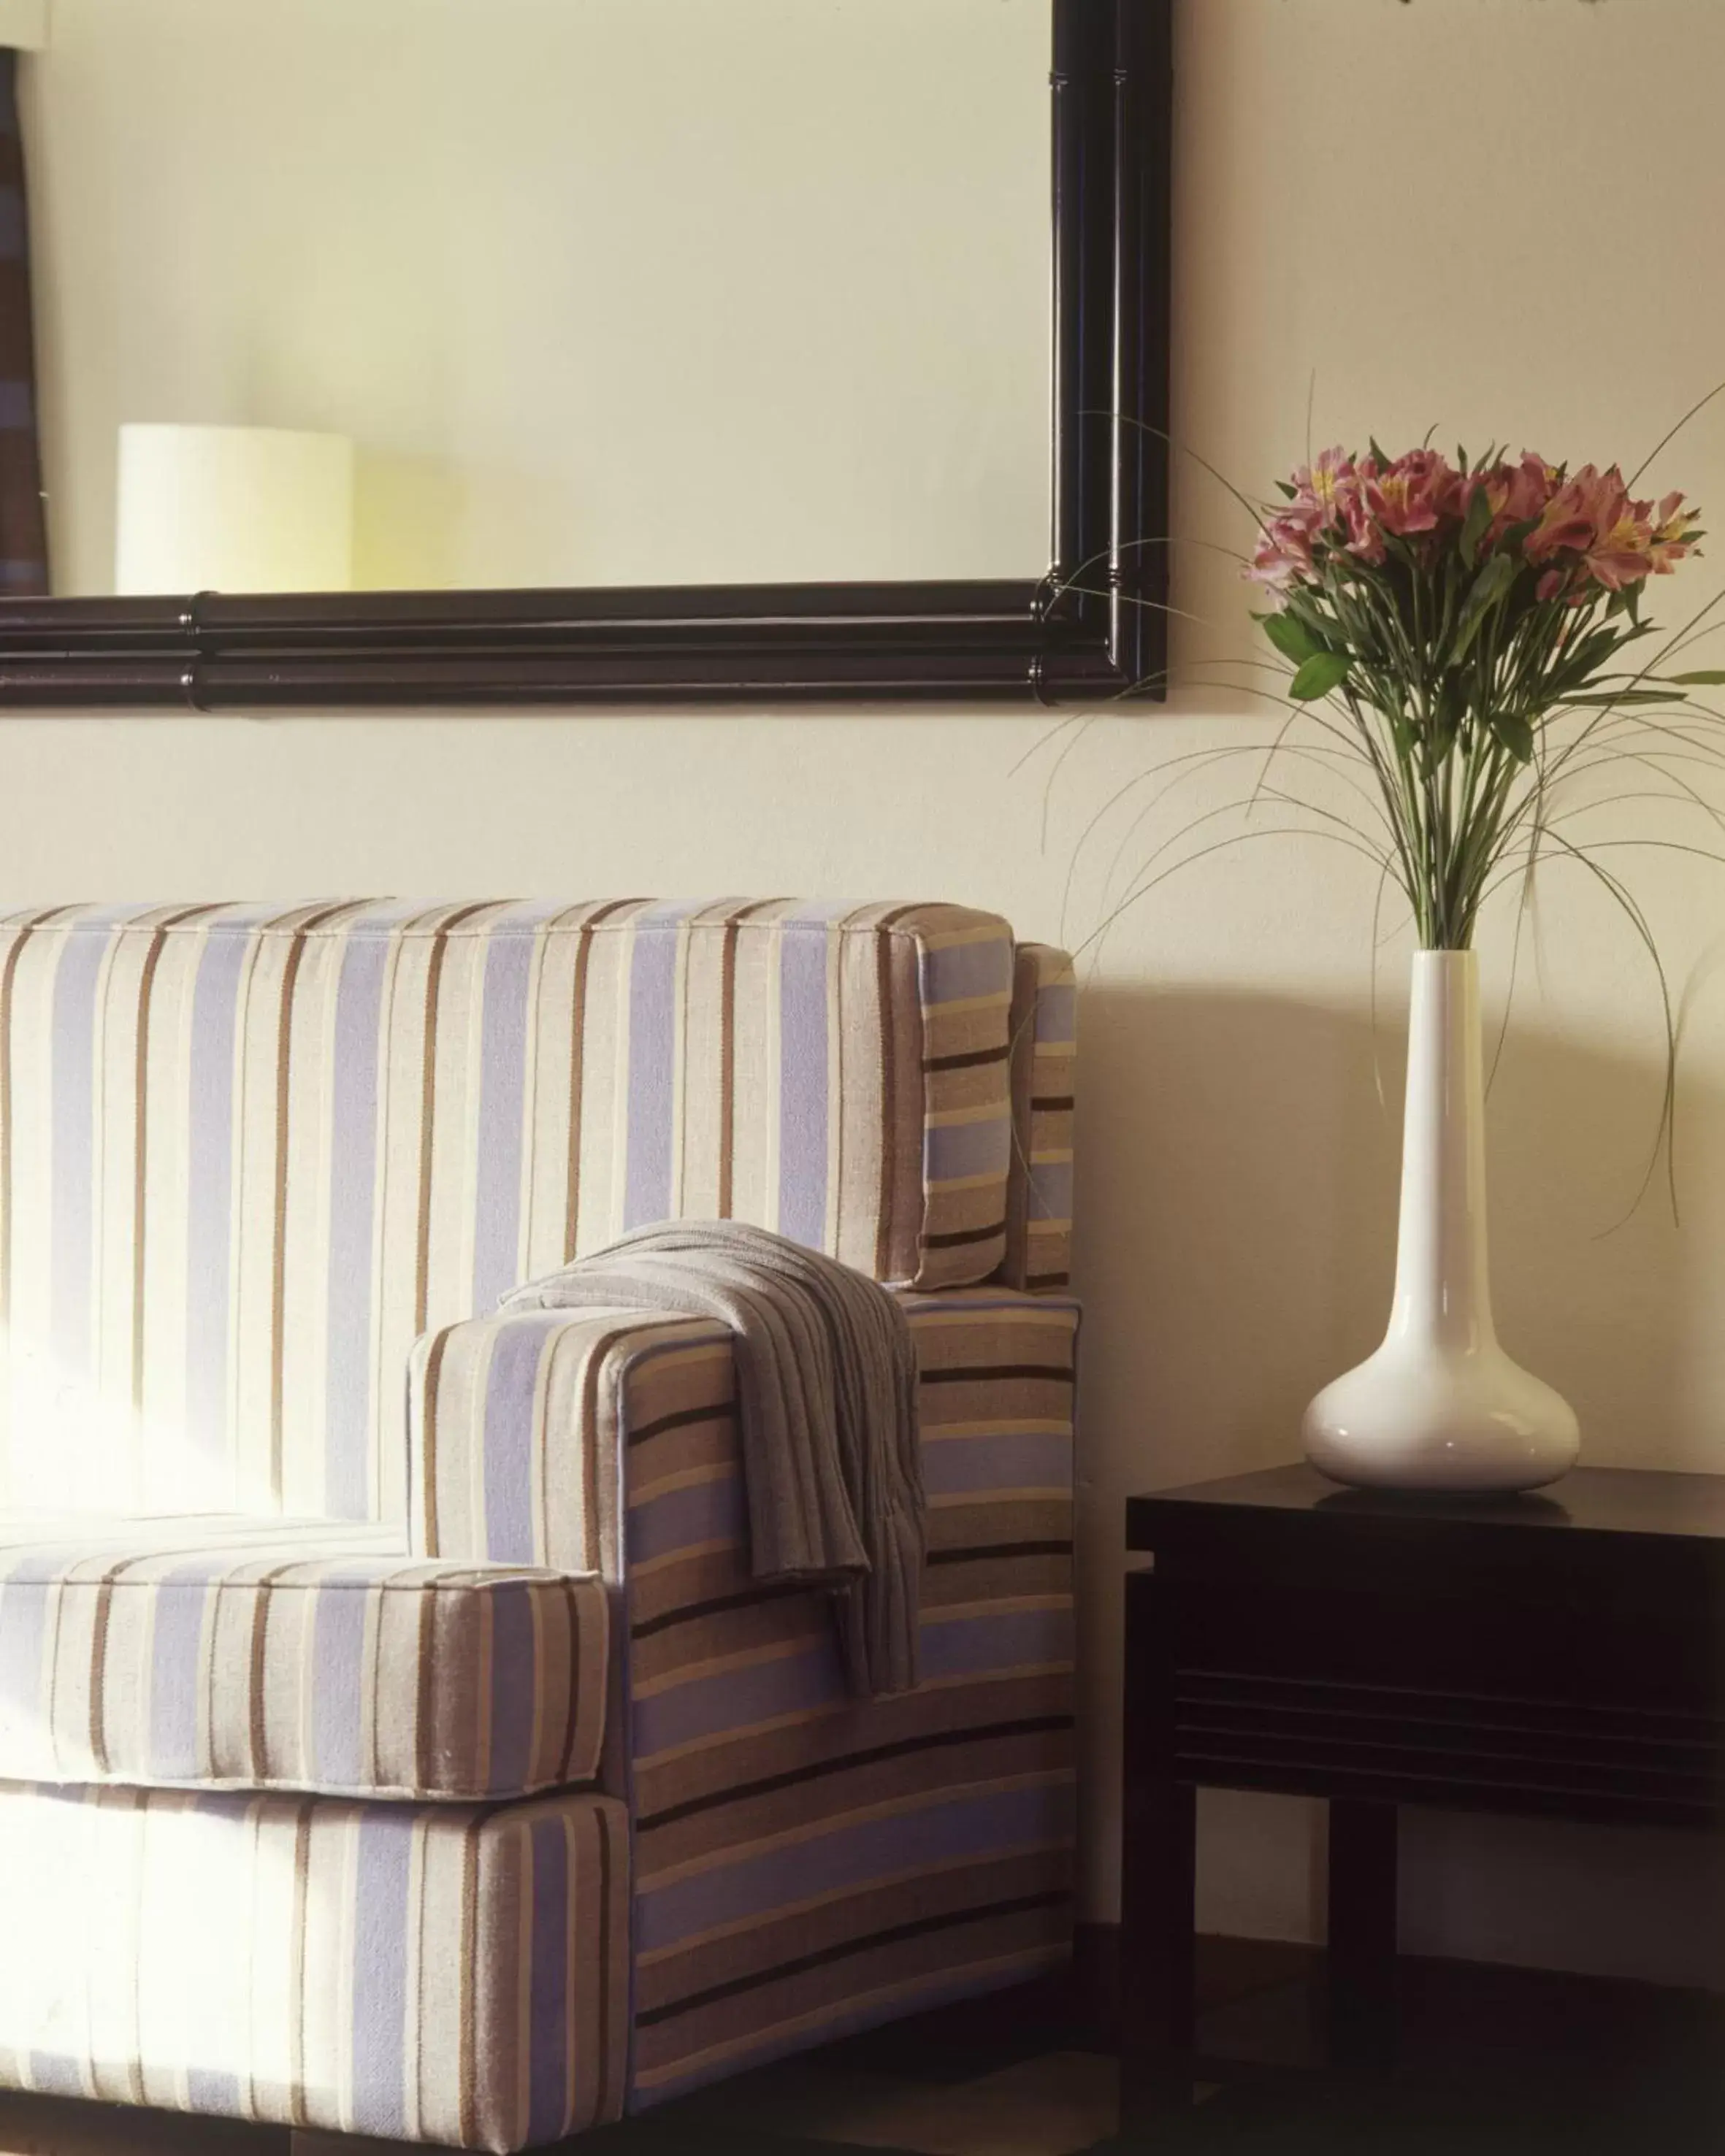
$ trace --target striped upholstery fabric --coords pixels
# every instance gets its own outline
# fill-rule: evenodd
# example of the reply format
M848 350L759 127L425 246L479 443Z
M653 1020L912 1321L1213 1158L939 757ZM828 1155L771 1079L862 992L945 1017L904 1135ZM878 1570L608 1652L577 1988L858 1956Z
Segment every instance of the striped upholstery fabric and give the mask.
M348 901L34 909L0 915L0 1902L28 1953L0 1952L0 2085L496 2151L546 2143L752 2062L1056 1963L1070 1948L1072 1839L1071 1454L1076 1309L1040 1288L1066 1277L1072 1026L1069 961L1015 943L1004 921L949 906ZM749 1574L731 1341L718 1327L626 1311L487 1317L501 1291L663 1217L743 1218L827 1250L904 1292L919 1348L930 1532L919 1691L865 1703L845 1688L825 1595L758 1585Z
M490 1306L502 1290L657 1217L733 1215L776 1228L885 1278L936 1286L984 1280L1003 1257L1010 1132L1007 1060L1013 942L1005 922L949 906L809 906L786 901L680 906L634 900L582 904L332 902L274 909L224 905L38 909L0 921L0 1507L400 1518L404 1502L399 1375L417 1334Z
M592 1779L599 1766L608 1659L608 1601L600 1582L531 1568L427 1563L378 1549L399 1531L279 1521L224 1522L206 1518L126 1522L44 1536L40 1523L0 1527L0 1779L172 1784L415 1799L512 1797Z
M685 1366L707 1372L716 1354L730 1370L730 1333L708 1320L670 1318L646 1312L573 1312L547 1310L465 1322L424 1337L413 1351L409 1381L413 1511L409 1527L414 1548L446 1561L555 1565L617 1581L623 1576L618 1427L624 1407L620 1389L643 1363L652 1366L668 1390Z
M1011 1042L1013 1156L1008 1190L1007 1249L1000 1277L1009 1286L1034 1291L1064 1288L1070 1280L1073 1180L1073 1132L1076 1040L1076 982L1074 962L1066 952L1044 946L1021 945L1016 953Z
M628 2035L626 1825L619 1805L590 1792L495 1809L8 1784L0 1789L0 1879L5 1880L8 1950L0 1955L0 2086L504 2152L547 2141L615 2115L625 2071Z
M627 1710L611 1758L627 1753L636 1870L634 2102L645 2104L752 2062L926 2004L1014 1981L1070 1950L1072 1835L1071 1494L1075 1309L1069 1303L983 1288L908 1298L919 1353L931 1545L924 1595L922 1686L913 1695L864 1704L846 1691L824 1595L758 1588L749 1573L731 1344L718 1327L636 1315L544 1312L463 1324L421 1343L410 1383L420 1496L415 1532L434 1554L598 1568L626 1584L629 1628Z

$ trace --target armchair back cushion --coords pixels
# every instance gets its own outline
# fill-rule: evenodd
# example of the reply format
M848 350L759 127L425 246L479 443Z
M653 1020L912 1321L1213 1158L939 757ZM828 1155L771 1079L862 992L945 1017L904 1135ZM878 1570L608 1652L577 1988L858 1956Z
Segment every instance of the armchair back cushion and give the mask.
M1012 1147L1010 1073L1014 942L1003 921L951 906L726 901L686 906L633 900L579 903L338 901L275 907L214 904L27 909L0 924L0 1510L267 1513L400 1522L406 1510L402 1373L417 1335L492 1307L501 1291L646 1220L734 1216L776 1229L890 1281L940 1289L986 1280L1005 1258Z
M1006 1253L999 1276L1003 1283L1034 1292L1064 1290L1070 1283L1077 992L1074 960L1064 951L1034 943L1020 946L1017 952L1011 1033L1012 1157L1007 1196Z

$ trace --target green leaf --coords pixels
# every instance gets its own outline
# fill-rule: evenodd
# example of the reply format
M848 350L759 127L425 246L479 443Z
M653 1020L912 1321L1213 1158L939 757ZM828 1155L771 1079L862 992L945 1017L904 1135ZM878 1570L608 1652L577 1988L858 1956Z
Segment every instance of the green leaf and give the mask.
M1663 677L1673 683L1687 685L1715 685L1725 684L1725 670L1713 669L1681 673L1673 676Z
M1293 501L1298 498L1296 487L1285 481L1279 480L1275 482L1279 490L1286 500Z
M1507 553L1495 552L1478 575L1460 613L1455 644L1450 654L1450 664L1457 664L1466 655L1491 607L1502 598L1518 572L1519 564Z
M1265 617L1263 624L1266 638L1281 654L1298 666L1326 649L1306 624L1291 614L1283 613Z
M1573 649L1562 664L1552 669L1548 677L1549 685L1561 694L1578 688L1599 675L1601 670L1623 645L1633 639L1637 632L1631 629L1620 630L1609 624L1589 632Z
M1307 588L1296 587L1286 594L1283 611L1287 616L1301 623L1311 634L1313 649L1319 650L1331 648L1331 631L1333 625L1331 619L1317 603L1312 593Z
M1494 713L1491 721L1492 732L1519 763L1526 764L1532 760L1534 744L1532 728L1527 719L1519 714Z
M1462 561L1470 567L1474 563L1479 544L1492 516L1491 505L1486 489L1481 486L1475 490L1470 501L1460 536L1459 547Z
M1297 701L1313 701L1329 694L1346 680L1351 664L1347 654L1321 650L1301 663L1290 685L1290 696Z

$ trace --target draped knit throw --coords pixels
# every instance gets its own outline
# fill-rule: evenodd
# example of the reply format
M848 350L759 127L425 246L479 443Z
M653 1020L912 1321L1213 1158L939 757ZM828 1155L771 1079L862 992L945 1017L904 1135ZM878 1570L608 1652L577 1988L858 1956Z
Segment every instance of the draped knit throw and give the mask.
M852 1691L868 1697L915 1686L920 1583L925 1546L914 1348L905 1314L893 1295L864 1274L770 1231L740 1222L676 1222L644 1228L503 1297L501 1308L630 1307L716 1319L734 1336L753 1573L759 1580L833 1586L840 1648Z

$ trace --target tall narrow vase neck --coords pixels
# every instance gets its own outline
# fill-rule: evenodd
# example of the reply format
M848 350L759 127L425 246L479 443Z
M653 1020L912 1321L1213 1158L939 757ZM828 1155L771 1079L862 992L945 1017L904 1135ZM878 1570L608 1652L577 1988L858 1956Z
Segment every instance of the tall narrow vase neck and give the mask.
M1413 957L1397 1278L1390 1335L1453 1348L1481 1348L1495 1343L1488 1275L1480 1035L1477 963L1471 951L1422 951Z

